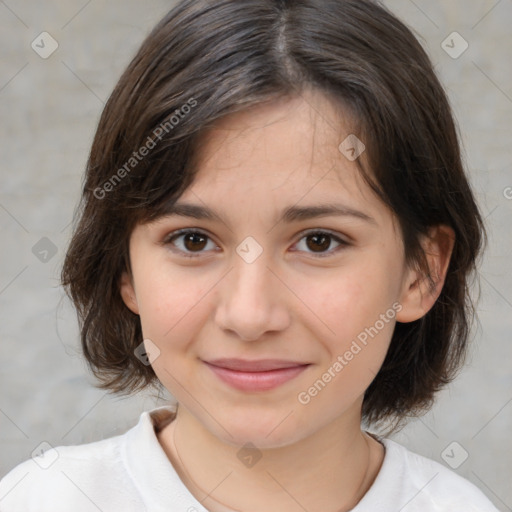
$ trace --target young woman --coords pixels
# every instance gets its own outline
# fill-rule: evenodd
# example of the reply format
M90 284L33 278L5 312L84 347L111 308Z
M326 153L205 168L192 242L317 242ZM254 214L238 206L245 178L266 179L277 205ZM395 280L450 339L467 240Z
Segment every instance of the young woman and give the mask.
M447 98L422 47L407 27L380 5L369 0L187 0L178 4L152 31L117 84L101 117L88 162L79 219L63 266L63 282L78 310L84 355L104 389L129 394L148 386L165 387L178 403L142 413L139 423L123 435L80 446L56 447L57 460L48 465L25 461L0 482L1 511L232 511L255 512L493 511L497 510L475 485L437 464L366 428L398 425L430 408L435 394L458 370L467 346L471 314L468 285L484 237L482 220L462 166L456 131Z

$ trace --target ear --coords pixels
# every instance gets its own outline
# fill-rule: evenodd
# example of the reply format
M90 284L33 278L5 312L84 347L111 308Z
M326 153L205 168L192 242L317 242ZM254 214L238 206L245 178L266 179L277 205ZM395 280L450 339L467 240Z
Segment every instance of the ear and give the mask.
M120 283L120 293L123 300L126 306L135 314L139 314L139 312L132 276L126 271L124 271L121 276Z
M418 269L409 269L403 284L400 301L402 308L396 315L396 321L405 323L414 321L424 316L433 306L441 293L452 253L455 240L455 234L452 228L444 225L439 225L431 228L428 235L420 241L426 256L433 283Z

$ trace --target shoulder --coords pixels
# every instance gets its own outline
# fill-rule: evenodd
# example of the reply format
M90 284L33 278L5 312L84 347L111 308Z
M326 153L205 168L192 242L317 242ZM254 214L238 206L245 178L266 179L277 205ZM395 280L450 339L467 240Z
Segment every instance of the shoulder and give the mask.
M388 474L393 473L400 476L401 484L403 512L424 511L429 510L443 512L497 512L496 508L478 487L466 479L439 463L426 457L410 451L398 443L388 439L381 439L389 456L388 465Z
M0 482L0 508L2 512L27 511L69 511L71 503L75 512L96 511L115 502L126 510L136 510L129 503L136 503L135 497L126 492L129 487L129 479L122 458L122 444L126 434L82 445L50 447L39 455L20 463L7 474Z

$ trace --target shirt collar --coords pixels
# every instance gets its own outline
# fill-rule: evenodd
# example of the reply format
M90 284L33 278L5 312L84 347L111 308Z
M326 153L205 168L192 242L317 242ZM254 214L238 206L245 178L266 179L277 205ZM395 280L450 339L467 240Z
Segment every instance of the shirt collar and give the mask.
M155 425L168 420L175 415L176 406L162 406L141 414L137 425L128 431L123 438L121 449L122 458L130 477L144 502L147 512L167 511L200 512L209 512L196 499L182 482L159 442L155 432Z
M138 424L125 434L121 449L123 460L130 477L141 496L147 508L147 512L168 511L178 510L184 512L208 512L189 491L179 477L159 442L155 430L159 425L167 423L174 418L176 411L176 405L167 405L143 412L140 416ZM399 490L392 484L400 482L405 475L398 475L397 471L404 473L405 469L396 464L398 456L399 445L389 440L374 435L385 447L385 454L383 462L378 474L371 487L351 512L371 510L376 510L384 504L393 502L393 498Z

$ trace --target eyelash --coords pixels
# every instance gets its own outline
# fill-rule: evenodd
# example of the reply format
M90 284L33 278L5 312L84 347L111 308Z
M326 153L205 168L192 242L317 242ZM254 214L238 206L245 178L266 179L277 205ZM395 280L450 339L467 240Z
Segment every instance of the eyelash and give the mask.
M307 253L316 258L324 258L329 256L350 245L347 241L342 239L329 231L316 229L312 229L300 233L299 242L308 236L315 235L327 235L334 241L340 244L338 247L333 250L321 253ZM181 236L188 234L197 234L205 237L209 240L211 240L210 236L202 230L198 229L185 228L173 232L166 236L162 243L165 245L173 245L172 242ZM195 253L185 252L178 248L177 251L187 258L193 258L200 257L204 251L199 251ZM175 252L175 249L170 249Z

